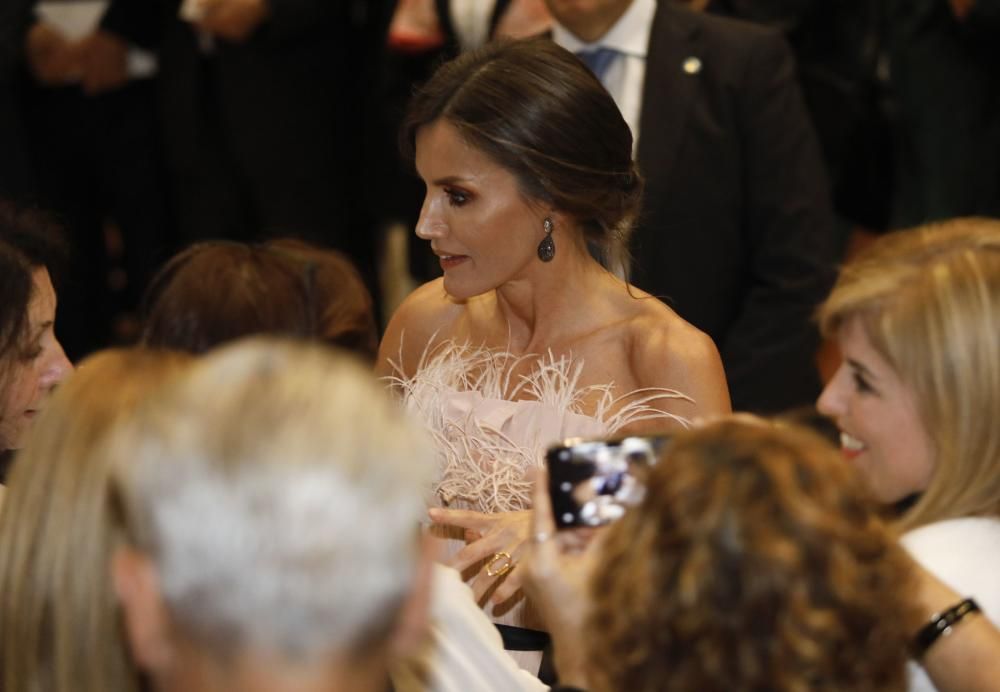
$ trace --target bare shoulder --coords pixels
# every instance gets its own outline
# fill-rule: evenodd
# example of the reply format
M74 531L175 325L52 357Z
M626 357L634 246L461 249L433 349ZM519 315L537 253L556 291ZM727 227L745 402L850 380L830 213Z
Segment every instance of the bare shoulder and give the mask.
M656 299L643 299L630 323L632 333L630 360L636 380L644 387L664 387L677 390L693 399L695 403L689 412L689 417L702 417L729 413L731 408L725 375L717 347L709 336L684 320L671 309Z
M422 285L412 292L395 311L388 324L380 344L375 373L381 376L398 374L394 364L400 368L404 374L412 375L421 356L434 338L447 338L453 325L463 312L464 305L448 297L441 278Z

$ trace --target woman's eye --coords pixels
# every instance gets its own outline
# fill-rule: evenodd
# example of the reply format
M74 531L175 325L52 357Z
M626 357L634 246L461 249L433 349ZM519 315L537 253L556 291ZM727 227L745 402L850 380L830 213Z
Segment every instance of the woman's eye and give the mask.
M449 202L452 206L461 206L468 201L468 197L467 193L461 190L446 187L445 192L448 198Z
M861 373L855 372L853 375L854 384L857 391L863 393L871 393L875 391L872 387Z

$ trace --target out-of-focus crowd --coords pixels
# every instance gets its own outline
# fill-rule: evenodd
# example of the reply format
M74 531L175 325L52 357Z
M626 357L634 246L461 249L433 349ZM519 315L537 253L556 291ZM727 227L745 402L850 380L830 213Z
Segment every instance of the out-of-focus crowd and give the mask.
M3 5L0 86L0 683L7 691L429 692L687 690L993 691L1000 676L1000 340L1000 8L998 0L783 1L559 0L405 0L383 3L316 0L24 0Z

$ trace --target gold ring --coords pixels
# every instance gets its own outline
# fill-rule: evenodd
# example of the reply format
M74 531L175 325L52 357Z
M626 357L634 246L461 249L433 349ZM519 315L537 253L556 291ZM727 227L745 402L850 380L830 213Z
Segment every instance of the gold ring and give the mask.
M512 570L515 565L513 559L509 553L501 551L494 554L486 565L486 572L488 576L493 577L503 576ZM494 565L501 560L505 561L501 567L493 572Z

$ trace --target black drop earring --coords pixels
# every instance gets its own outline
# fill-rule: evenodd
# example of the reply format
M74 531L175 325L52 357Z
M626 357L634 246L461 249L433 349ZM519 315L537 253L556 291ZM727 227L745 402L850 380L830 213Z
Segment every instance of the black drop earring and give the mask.
M556 249L552 236L554 225L550 218L544 218L543 227L546 235L538 245L537 252L539 259L544 262L550 262L554 257Z

